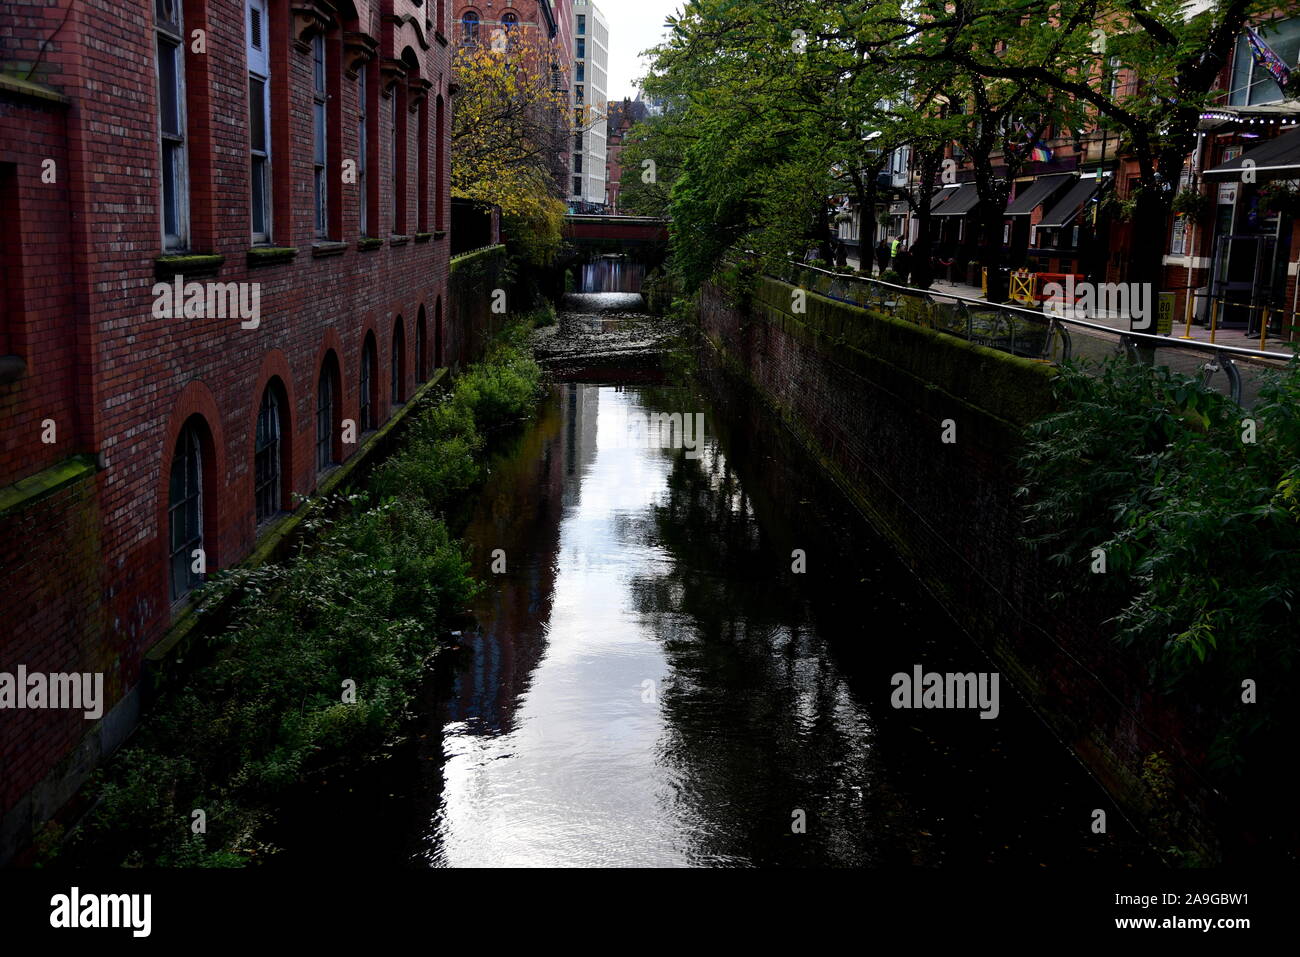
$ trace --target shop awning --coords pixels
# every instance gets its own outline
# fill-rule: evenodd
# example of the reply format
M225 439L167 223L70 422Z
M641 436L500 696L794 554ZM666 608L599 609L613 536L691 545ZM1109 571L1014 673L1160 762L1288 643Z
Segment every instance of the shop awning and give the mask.
M1054 174L1037 177L1032 183L1020 184L1018 195L1008 204L1004 215L1011 216L1028 215L1049 200L1072 179L1072 174Z
M1050 208L1038 224L1038 228L1060 228L1069 224L1079 214L1083 207L1098 191L1102 183L1100 178L1079 179L1054 206Z
M894 201L889 208L889 213L891 216L906 215L909 209L909 204L905 201Z
M1240 157L1204 172L1205 180L1239 180L1248 159L1253 163L1255 175L1265 180L1300 178L1300 129L1294 129L1247 151Z
M955 196L959 190L959 186L947 186L937 190L932 194L930 202L930 210L932 214L943 204Z
M933 211L934 216L956 216L965 215L979 203L979 197L976 185L972 183L963 183L954 191L954 195L944 201L942 205Z

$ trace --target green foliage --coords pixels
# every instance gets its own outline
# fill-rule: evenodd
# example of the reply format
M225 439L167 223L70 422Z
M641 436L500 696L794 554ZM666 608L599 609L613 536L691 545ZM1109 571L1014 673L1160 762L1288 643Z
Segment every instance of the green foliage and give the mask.
M680 174L683 158L682 153L689 131L681 126L682 114L670 111L659 116L648 117L633 126L625 138L621 155L620 205L625 212L643 216L666 217L670 215L671 189ZM646 163L647 159L653 162L653 176Z
M204 588L203 602L230 607L231 619L225 630L210 638L211 662L186 676L184 685L167 693L124 749L98 777L99 802L64 852L73 863L227 867L241 865L264 851L255 838L273 800L314 768L376 749L396 732L448 618L463 609L478 590L462 546L452 538L437 511L481 479L484 433L529 414L539 396L539 367L519 348L527 329L510 331L484 362L467 369L444 400L421 412L411 425L405 446L374 473L371 490L328 501L306 524L312 543L287 563L234 569ZM191 813L198 808L206 813L206 833L191 833Z
M623 191L635 209L672 216L673 266L692 291L733 251L757 252L773 266L829 239L827 200L848 196L865 209L897 197L874 186L893 149L908 145L923 186L937 186L948 144L959 143L964 164L975 170L1000 164L1013 180L1040 141L1101 130L1120 140L1143 190L1128 210L1139 236L1131 256L1136 275L1158 282L1169 193L1194 145L1201 110L1215 101L1217 82L1245 22L1277 8L1252 0L1232 0L1192 6L1180 0L985 0L952 4L806 0L693 0L667 22L671 32L654 50L644 89L669 104L665 114L628 138ZM976 224L987 247L999 247L1007 191L982 176ZM659 164L658 183L642 183L640 163L648 158ZM923 233L913 245L925 250L931 236Z
M1060 572L1058 598L1073 592L1112 614L1117 639L1147 664L1153 682L1223 720L1213 757L1218 768L1239 771L1296 721L1296 703L1282 694L1261 695L1258 705L1241 706L1242 684L1247 678L1275 689L1288 687L1296 672L1295 607L1300 585L1300 498L1300 363L1293 362L1264 386L1249 415L1226 398L1169 369L1113 359L1091 374L1079 367L1066 368L1056 383L1062 410L1031 427L1023 460L1029 535ZM1093 574L1094 548L1105 551L1106 573ZM1243 441L1253 424L1255 442Z
M747 309L755 290L757 279L757 270L752 262L727 264L718 275L718 281L729 304L741 310Z

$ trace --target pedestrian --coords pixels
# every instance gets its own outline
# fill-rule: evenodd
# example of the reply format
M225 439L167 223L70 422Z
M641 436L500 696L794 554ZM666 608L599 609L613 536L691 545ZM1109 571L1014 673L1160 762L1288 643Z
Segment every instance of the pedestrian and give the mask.
M891 245L890 250L891 261L896 261L902 240L901 235L896 235Z
M883 235L875 249L875 256L878 268L878 274L883 274L888 267L890 256L890 252L889 243Z
M907 285L912 266L912 257L906 246L900 244L899 249L894 261L894 267L899 276L899 283L902 285Z
M836 268L842 270L847 268L847 244L843 242L837 242L835 254L835 262Z

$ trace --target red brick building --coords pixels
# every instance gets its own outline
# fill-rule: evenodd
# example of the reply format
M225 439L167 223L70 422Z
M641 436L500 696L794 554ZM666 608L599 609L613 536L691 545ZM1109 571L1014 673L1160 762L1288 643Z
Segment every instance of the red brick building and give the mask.
M572 70L573 13L571 0L472 0L458 3L455 8L452 40L459 47L492 43L499 35L508 42L514 37L524 37L520 46L526 51L528 66L542 76L549 75L551 90L568 94ZM571 156L566 137L564 148L558 150L554 159L555 174L562 189L567 189ZM557 130L567 124L567 116L556 115L555 120Z
M1181 332L1188 317L1209 324L1212 311L1216 325L1236 330L1231 345L1257 345L1260 324L1267 315L1272 337L1290 340L1299 337L1300 216L1271 191L1300 178L1300 102L1286 94L1253 56L1244 33L1238 37L1217 82L1213 105L1202 112L1194 149L1172 189L1199 197L1199 211L1170 216L1165 235L1162 290L1173 294L1175 324ZM1040 159L1021 163L1010 191L1003 228L1003 263L1047 273L1076 273L1101 282L1128 282L1136 230L1120 211L1139 185L1139 165L1115 133L1095 128L1073 133L1049 130L1042 135ZM972 166L955 150L948 153L962 164L956 182L933 192L931 233L938 277L979 284L977 196ZM1250 21L1285 64L1300 64L1300 18L1293 9L1279 7ZM907 202L896 199L874 211L889 214L885 234L915 241L920 223ZM838 237L855 248L861 240L870 245L873 231L857 210L849 210ZM1116 60L1108 67L1113 91L1126 95L1138 89L1139 78ZM894 190L909 182L910 149L897 149L890 168ZM1245 177L1236 165L1258 149L1266 148L1257 176ZM1004 159L994 154L994 174L1006 176Z
M608 212L615 214L620 214L619 203L623 170L621 156L626 135L634 124L646 118L647 112L643 102L625 97L623 101L610 104L607 121L606 200Z
M64 0L0 8L0 458L0 672L104 673L103 719L63 710L0 709L0 861L65 801L91 767L129 732L138 710L143 656L187 609L192 588L207 574L241 560L431 374L460 358L462 333L445 322L448 291L449 0ZM166 301L177 287L185 295L173 314Z

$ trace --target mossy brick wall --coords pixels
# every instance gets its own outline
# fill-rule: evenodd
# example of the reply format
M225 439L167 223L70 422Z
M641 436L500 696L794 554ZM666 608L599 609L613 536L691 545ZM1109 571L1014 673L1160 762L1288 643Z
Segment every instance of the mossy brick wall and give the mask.
M447 366L453 367L470 363L480 358L487 343L504 325L514 304L510 300L512 291L503 281L506 259L505 246L496 245L459 255L450 262L450 336L447 346ZM504 313L493 311L494 293L498 288L506 292Z
M33 482L22 499L8 498L0 513L0 567L5 571L0 672L14 674L19 663L31 672L104 673L105 699L121 698L123 654L130 651L121 641L101 640L109 632L104 618L101 517L98 507L97 475L93 462L74 460L58 470L43 487ZM96 725L79 710L4 710L0 720L0 833L0 847L30 835L30 813L20 820L4 815L47 775L54 761L71 751Z
M79 454L96 459L92 529L80 515L75 548L17 547L11 535L0 558L0 595L4 595L0 664L33 663L55 635L76 633L85 646L110 649L116 671L108 708L137 688L144 655L184 612L168 600L166 484L176 440L188 418L199 416L205 433L203 527L209 571L230 566L252 552L267 532L256 525L253 488L255 420L262 394L275 379L284 388L282 462L285 507L319 487L314 455L317 387L323 360L332 352L341 373L335 420L359 419L361 350L368 334L375 336L377 419L391 416L395 331L404 330L403 393L415 390L417 329L423 323L427 378L437 343L464 339L450 319L448 232L451 47L440 39L451 27L430 22L447 6L401 0L356 0L357 22L336 24L328 39L339 44L346 29L371 32L380 45L368 75L371 104L369 231L384 241L377 249L360 249L359 195L339 174L338 162L358 153L358 82L331 56L330 233L342 245L314 250L311 55L296 48L289 5L273 0L267 37L270 51L273 173L272 240L297 254L275 264L251 265L245 5L241 0L195 0L184 5L187 29L203 25L207 52L187 57L185 73L191 253L220 257L214 272L186 280L260 284L260 326L244 330L236 318L157 319L152 314L162 248L155 27L152 3L90 0L68 6L0 5L5 57L40 66L31 79L62 96L52 100L0 84L0 173L4 174L5 296L0 318L6 347L23 357L27 372L0 387L0 488L10 487ZM395 79L406 189L394 184L389 89L379 69L410 51L419 61L418 77L432 84L422 102L411 77ZM73 557L101 570L97 592L69 588L80 604L54 603L25 584L42 569L49 589L61 588ZM30 752L51 775L67 753L56 744ZM57 182L41 182L46 159L56 160ZM55 442L40 441L46 418L57 426ZM339 441L336 455L346 462L358 449ZM435 133L439 100L446 119L441 143ZM393 196L405 197L399 221L393 214ZM48 518L56 542L63 517Z
M1214 854L1211 819L1218 809L1198 773L1201 753L1183 718L1145 686L1143 667L1123 656L1088 608L1050 604L1041 560L1022 544L1016 461L1023 427L1053 410L1051 365L1005 354L903 321L807 292L805 313L794 313L794 286L760 277L744 309L719 285L706 285L699 302L700 323L719 367L746 379L772 406L866 516L888 538L929 591L979 645L1132 816L1148 820L1163 816L1173 834L1152 835ZM1157 807L1142 768L1148 756L1162 750L1174 765L1174 805ZM944 420L955 423L956 443L943 443ZM1090 809L1078 809L1082 828Z

